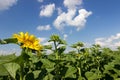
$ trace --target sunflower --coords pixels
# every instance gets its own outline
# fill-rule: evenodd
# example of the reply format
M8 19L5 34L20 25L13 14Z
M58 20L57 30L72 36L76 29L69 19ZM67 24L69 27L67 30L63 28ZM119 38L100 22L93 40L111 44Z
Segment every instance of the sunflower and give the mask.
M25 33L21 32L18 34L13 34L13 38L17 38L18 42L19 43L20 43L22 48L29 48L35 50L41 50L42 49L42 45L38 44L40 43L39 39L38 39L33 35L29 35L29 33L27 32Z

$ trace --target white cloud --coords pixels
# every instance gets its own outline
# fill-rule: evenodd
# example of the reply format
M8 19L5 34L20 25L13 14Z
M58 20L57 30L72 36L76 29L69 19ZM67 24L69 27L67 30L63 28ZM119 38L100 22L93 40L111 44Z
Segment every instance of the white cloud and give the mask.
M106 38L99 38L95 39L95 44L100 44L98 45L105 46L109 44L106 42Z
M64 34L63 37L64 40L66 40L68 36L67 34Z
M115 43L114 42L114 46L115 46L119 47L120 45L120 41Z
M58 14L59 13L57 17L54 21L53 24L54 25L56 29L60 30L64 29L65 26L70 26L78 28L76 30L78 31L85 26L85 25L87 21L87 18L93 13L90 11L85 10L87 9L80 9L80 7L81 7L83 2L81 1L83 0L64 0L63 3L66 8L67 8L67 12L63 12L63 10L61 13L60 12L61 10L61 9L58 10ZM79 10L78 8L79 6Z
M40 44L45 45L52 45L54 43L52 42L48 42L48 38L44 37L38 37L39 41L40 39Z
M9 9L11 7L18 2L16 1L18 0L0 0L0 11Z
M44 37L38 37L38 38L40 42L40 44L45 45L52 45L54 43L52 42L48 42L48 38Z
M46 42L47 38L43 37L38 37L38 38L40 42L41 43L42 43Z
M38 37L39 41L40 39L40 44L44 45L42 46L48 45L52 45L54 43L52 42L48 42L48 38L44 37ZM54 52L51 50L46 50L46 54L50 54Z
M43 45L52 45L54 43L52 42L47 42L49 41L45 42L44 41Z
M37 30L41 31L46 30L46 31L51 29L50 25L46 25L44 26L39 26L38 25Z
M21 51L20 46L13 44L9 44L5 45L0 45L0 55L6 55L15 53L16 55L20 55Z
M98 44L102 46L103 47L108 47L114 49L118 47L119 45L120 47L120 33L115 34L117 35L113 35L107 38L99 38L95 39L95 44Z
M71 21L72 18L75 14L76 10L70 10L66 13L64 12L57 17L53 24L54 24L55 27L59 30L63 29L65 25L67 25L68 22Z
M82 0L64 0L64 2L63 2L65 7L69 8L70 9L75 9L77 6L82 4Z
M45 5L47 6L42 6L42 10L40 12L40 16L43 16L48 17L52 16L53 13L55 9L55 4L53 3L54 4Z
M43 0L36 0L39 2L43 2Z
M62 10L59 6L59 8L57 8L58 14L59 16L62 12Z
M85 26L87 20L85 19L93 13L90 11L88 13L88 11L84 9L80 9L79 12L78 16L75 17L70 23L71 26L73 26L77 27L77 31L78 31L83 27Z
M78 31L83 27L84 27L87 20L85 19L93 13L90 11L84 10L86 9L81 9L78 11L79 13L80 14L76 15L76 9L73 10L72 8L72 10L70 9L69 8L67 13L64 12L57 17L53 24L58 30L60 30L64 28L64 26L73 26L77 28L77 32Z

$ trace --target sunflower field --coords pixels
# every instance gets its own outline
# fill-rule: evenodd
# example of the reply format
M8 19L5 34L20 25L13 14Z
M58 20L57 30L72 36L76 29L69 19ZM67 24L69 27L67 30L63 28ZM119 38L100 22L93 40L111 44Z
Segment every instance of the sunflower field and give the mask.
M114 50L109 49L111 48L103 48L99 45L95 44L91 47L89 48L83 46L85 45L81 42L76 42L69 47L74 48L73 51L68 51L70 52L65 53L66 47L68 46L66 41L60 38L59 35L54 34L50 36L49 42L53 43L50 45L44 45L40 44L40 41L35 36L30 34L27 32L25 33L21 32L17 34L13 34L13 35L11 38L3 39L0 40L0 45L15 44L20 46L21 50L21 54L18 56L14 55L16 54L5 55L1 55L0 58L0 80L120 80L120 47L117 48L119 49ZM48 50L52 51L50 55Z

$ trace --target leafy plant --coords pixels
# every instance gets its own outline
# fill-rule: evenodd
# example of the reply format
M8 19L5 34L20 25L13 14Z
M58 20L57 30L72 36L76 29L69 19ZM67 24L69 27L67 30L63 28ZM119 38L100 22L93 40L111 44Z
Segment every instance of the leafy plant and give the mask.
M71 47L75 49L75 50L65 53L67 43L66 42L66 41L60 38L59 35L54 34L50 36L50 40L47 42L51 42L54 44L48 45L42 46L42 45L37 42L39 42L37 38L34 36L27 33L25 33L21 32L18 36L18 34L15 34L16 38L15 37L11 38L5 39L0 40L0 44L3 45L12 44L10 43L19 45L22 50L20 55L18 56L14 55L16 54L7 55L3 56L2 54L0 57L0 80L119 80L120 78L120 50L118 46L118 50L112 50L108 48L103 48L99 45L95 44L91 47L89 48L84 47L84 44L81 42L77 42L71 46ZM50 54L47 54L45 50L49 50L54 51ZM27 41L27 43L24 42Z

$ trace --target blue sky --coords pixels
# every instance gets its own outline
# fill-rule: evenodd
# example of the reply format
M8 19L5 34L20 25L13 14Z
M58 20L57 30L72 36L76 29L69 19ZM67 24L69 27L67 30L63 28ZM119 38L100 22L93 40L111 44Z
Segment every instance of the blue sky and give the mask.
M7 38L12 36L12 34L17 33L22 31L24 32L28 32L37 36L37 37L42 39L44 44L49 38L51 34L58 34L67 41L69 45L76 42L77 41L81 41L89 45L96 43L101 45L102 46L107 47L107 46L112 48L120 45L120 0L0 0L0 39L2 39ZM0 50L3 51L7 50L6 47L1 46Z

